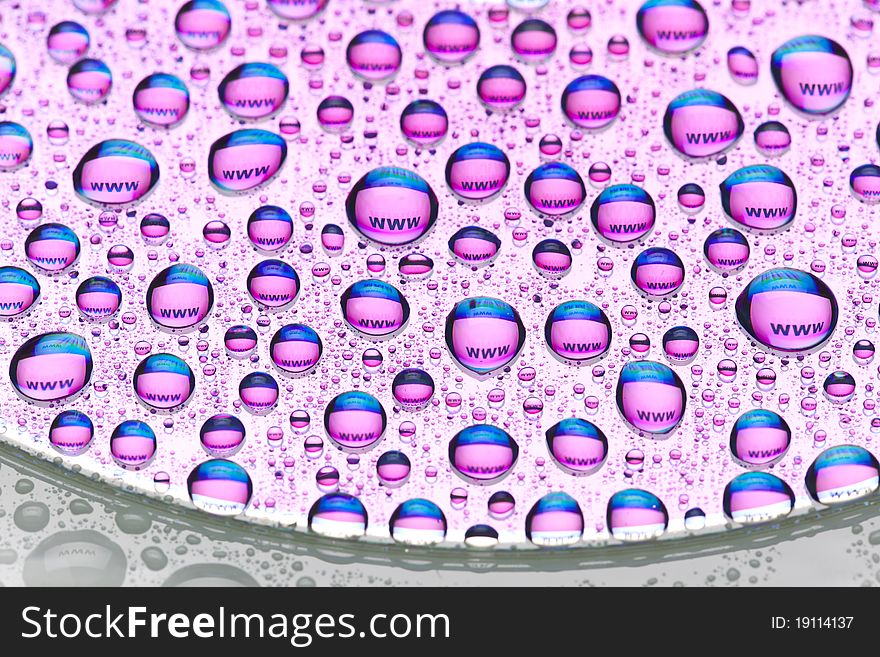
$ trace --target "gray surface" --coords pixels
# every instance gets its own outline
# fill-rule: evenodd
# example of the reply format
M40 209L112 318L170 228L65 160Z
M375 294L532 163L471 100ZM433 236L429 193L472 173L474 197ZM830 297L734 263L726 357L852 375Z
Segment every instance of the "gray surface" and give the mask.
M705 585L728 586L777 585L875 585L880 583L880 499L793 519L787 523L651 544L556 551L514 551L485 552L452 548L430 550L338 542L214 517L116 490L32 457L7 446L0 446L0 583L7 585L171 585L200 584L284 586L377 585Z

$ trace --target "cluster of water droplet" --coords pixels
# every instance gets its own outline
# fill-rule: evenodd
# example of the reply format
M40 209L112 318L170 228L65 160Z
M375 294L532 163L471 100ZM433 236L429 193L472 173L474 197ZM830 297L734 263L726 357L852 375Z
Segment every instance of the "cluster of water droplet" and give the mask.
M858 498L877 489L874 337L877 319L875 201L880 199L876 74L880 56L872 50L873 2L856 12L843 0L803 6L662 0L608 2L588 9L532 0L466 8L352 0L275 0L239 4L195 0L176 6L74 0L57 14L27 0L9 10L0 56L0 185L11 220L0 246L0 350L9 378L2 414L19 442L86 470L184 499L207 511L303 526L334 537L385 536L413 544L460 540L477 547L528 539L539 545L563 545L589 538L643 539L710 524L766 521L803 507Z

